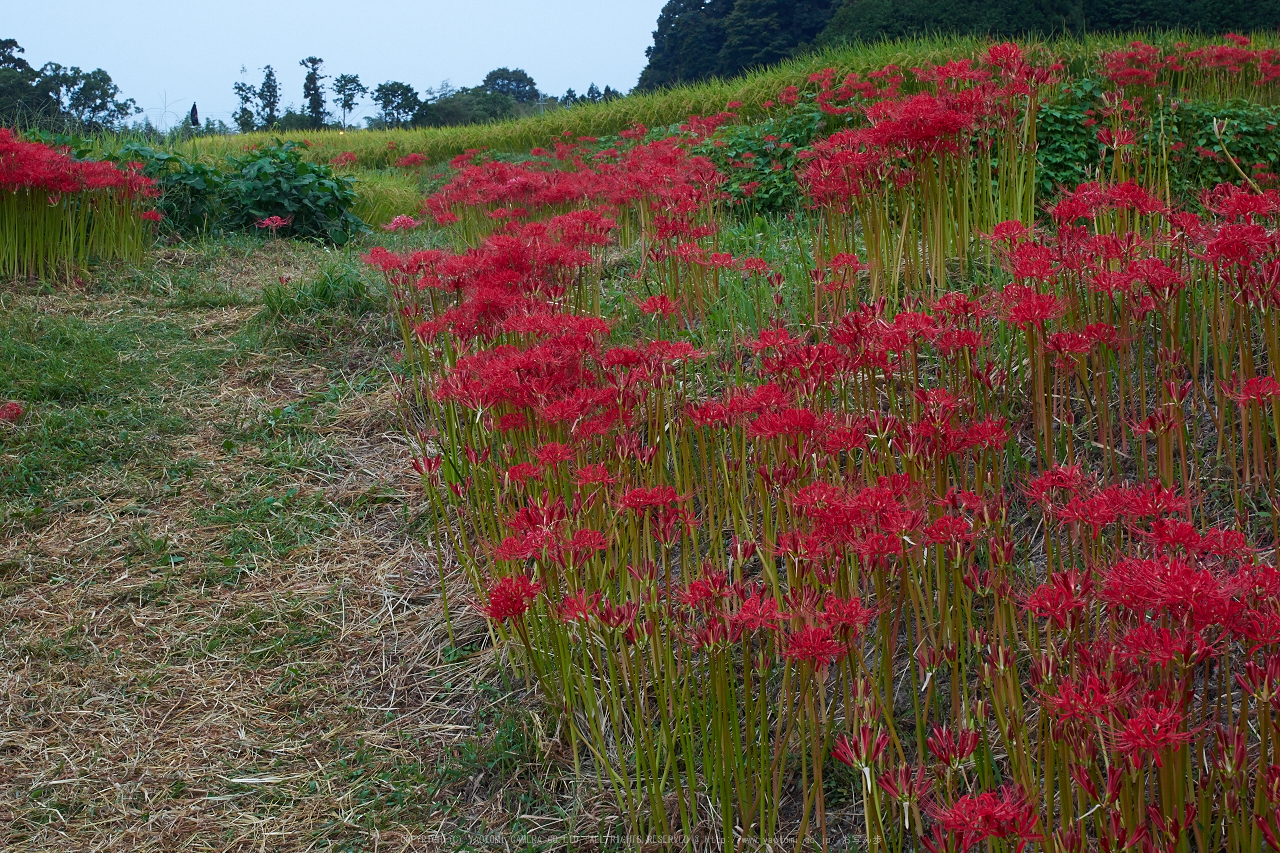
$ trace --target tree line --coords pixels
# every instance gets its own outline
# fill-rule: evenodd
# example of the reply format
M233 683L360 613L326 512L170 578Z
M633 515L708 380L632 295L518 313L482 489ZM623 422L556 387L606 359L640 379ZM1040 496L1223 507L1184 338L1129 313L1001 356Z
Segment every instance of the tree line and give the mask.
M132 99L122 99L118 88L104 69L84 71L78 67L65 67L55 62L49 62L38 68L33 67L22 55L25 51L14 38L0 39L0 126L50 128L61 129L71 122L88 131L117 126L129 117L141 112Z
M660 13L636 90L647 91L714 77L728 77L791 57L816 47L933 34L973 34L1008 37L1136 31L1150 29L1181 29L1212 33L1260 31L1280 27L1280 0L668 0Z
M312 56L299 61L306 70L301 108L281 110L281 88L273 66L264 66L262 82L255 86L242 80L232 86L239 103L234 119L241 132L269 129L300 130L328 127L349 128L348 120L366 96L378 109L378 114L364 120L369 128L448 126L480 123L590 102L607 101L622 95L608 85L601 91L593 82L583 96L570 89L559 98L541 93L532 77L521 69L498 68L488 73L480 86L457 88L447 82L418 91L411 84L389 80L369 89L356 74L341 74L332 78L322 73L324 59Z

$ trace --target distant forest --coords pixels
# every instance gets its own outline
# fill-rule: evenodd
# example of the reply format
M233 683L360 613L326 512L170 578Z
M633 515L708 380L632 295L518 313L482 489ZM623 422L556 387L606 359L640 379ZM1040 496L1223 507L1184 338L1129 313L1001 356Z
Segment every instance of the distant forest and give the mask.
M1246 32L1280 28L1280 0L669 0L661 11L637 90L646 91L716 76L727 77L755 67L773 63L815 47L920 35L956 33L1005 37L1181 28L1209 33Z

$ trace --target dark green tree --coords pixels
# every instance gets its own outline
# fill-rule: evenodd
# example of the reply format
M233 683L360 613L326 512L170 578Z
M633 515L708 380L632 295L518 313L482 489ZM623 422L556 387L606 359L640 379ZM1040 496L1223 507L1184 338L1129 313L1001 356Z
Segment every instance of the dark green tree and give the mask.
M77 67L65 67L55 62L47 63L36 71L20 54L24 52L15 39L2 39L0 43L0 125L36 125L56 128L70 121L79 125L79 129L92 131L120 126L125 119L138 112L133 99L120 99L120 91L107 72L101 69L86 72Z
M276 125L279 120L280 91L277 77L271 65L266 65L263 70L264 74L263 81L256 91L258 105L256 112L259 126L264 129L268 129Z
M735 0L669 0L660 13L653 36L654 44L645 50L648 62L639 79L637 90L646 91L711 77L719 72L719 56L725 40L725 21L734 8Z
M343 74L335 78L333 85L334 98L333 103L341 112L341 126L346 127L347 117L354 109L361 95L368 94L367 88L361 84L358 75Z
M728 77L746 70L778 62L792 55L799 46L812 43L820 34L834 13L839 0L737 0L724 23L724 41L720 51L717 72L720 76Z
M438 93L434 100L423 104L413 117L413 124L420 126L453 126L483 123L509 117L514 114L515 102L507 95L488 91L482 86L455 90L442 97Z
M325 107L323 80L328 77L319 73L324 60L313 55L299 61L299 65L307 69L303 86L303 95L306 106L306 112L310 119L312 128L322 128L328 113Z
M14 126L25 122L30 116L56 108L46 99L42 104L38 99L36 84L40 74L20 55L25 50L13 39L2 39L0 43L0 125Z
M239 106L233 118L240 132L247 133L253 131L256 127L256 121L253 108L258 99L257 88L240 80L233 85L233 89L239 102Z
M64 71L59 83L66 97L62 108L66 114L86 128L97 129L116 126L124 119L141 111L132 99L119 100L120 91L105 71L99 68L86 73L75 67Z
M1091 31L1126 31L1151 28L1183 28L1215 33L1273 30L1280 25L1280 2L1274 0L1155 0L1081 0L1084 25Z
M504 67L488 72L480 87L487 92L507 96L514 102L524 104L536 102L541 97L532 77L521 69L509 69Z
M395 81L388 81L376 86L371 98L380 108L382 121L389 127L399 127L410 121L421 106L418 94L409 84Z

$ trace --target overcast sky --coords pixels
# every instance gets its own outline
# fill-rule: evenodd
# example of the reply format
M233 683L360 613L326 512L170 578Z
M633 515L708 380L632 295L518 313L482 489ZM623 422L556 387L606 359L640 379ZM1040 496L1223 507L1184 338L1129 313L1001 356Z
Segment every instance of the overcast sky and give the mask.
M87 70L104 68L127 97L132 97L158 127L174 124L197 102L202 120L216 117L230 124L237 102L231 86L240 79L257 86L267 63L274 67L281 83L282 105L302 105L303 57L322 57L326 75L355 74L370 88L389 79L409 83L419 91L447 80L455 87L478 85L488 71L504 66L525 69L544 92L560 95L572 87L581 95L592 82L626 91L636 84L663 0L463 0L459 2L386 0L372 3L276 0L217 0L198 3L148 0L60 0L0 0L0 38L15 38L25 50L24 58L36 67L50 61ZM376 112L366 97L356 116Z

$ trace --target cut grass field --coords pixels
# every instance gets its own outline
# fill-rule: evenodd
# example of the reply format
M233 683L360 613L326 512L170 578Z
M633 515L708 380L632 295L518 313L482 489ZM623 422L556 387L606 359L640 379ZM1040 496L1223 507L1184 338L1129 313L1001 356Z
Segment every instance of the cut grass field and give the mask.
M493 849L483 836L499 828L553 837L576 829L577 787L542 760L555 748L555 732L540 730L529 696L502 683L482 618L467 606L453 606L457 647L449 647L437 596L442 559L419 520L421 491L400 432L387 374L396 341L379 294L355 257L286 242L236 239L158 251L146 265L98 270L80 290L0 283L0 400L19 399L29 411L19 424L0 426L0 850L217 851Z

